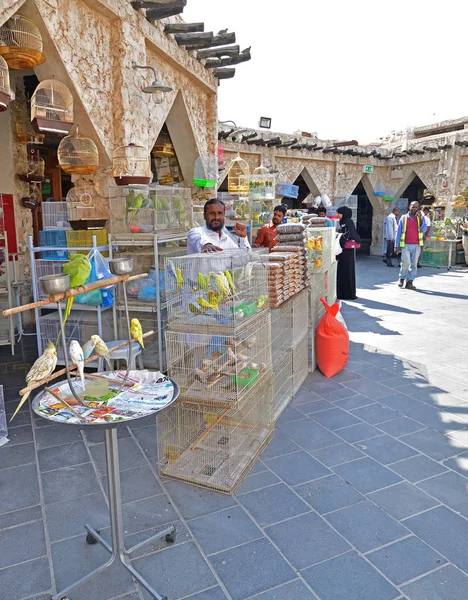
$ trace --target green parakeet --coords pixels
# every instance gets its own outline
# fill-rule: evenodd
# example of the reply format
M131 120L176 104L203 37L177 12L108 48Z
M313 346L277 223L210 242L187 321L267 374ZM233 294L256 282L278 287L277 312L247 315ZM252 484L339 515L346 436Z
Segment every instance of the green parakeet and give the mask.
M84 285L88 278L91 272L91 264L88 258L84 255L79 253L74 255L70 261L63 266L63 273L70 275L70 287L72 288ZM71 298L67 298L64 319L64 324L70 313L74 300L72 296Z
M132 189L129 193L126 198L126 212L125 219L127 225L130 225L136 216L139 210L142 206L145 199L144 193L140 193L137 195L135 195L135 191ZM129 213L131 214L129 219Z

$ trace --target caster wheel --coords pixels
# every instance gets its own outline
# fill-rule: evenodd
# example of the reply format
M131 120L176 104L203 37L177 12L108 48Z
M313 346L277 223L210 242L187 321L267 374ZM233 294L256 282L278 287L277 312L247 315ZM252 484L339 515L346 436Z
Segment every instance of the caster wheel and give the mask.
M86 543L90 545L93 545L97 543L98 541L89 531L86 536ZM97 533L100 533L100 531L96 529ZM67 598L63 599L61 600L70 600Z
M174 531L173 533L167 534L165 539L167 543L175 543L176 539L176 532Z

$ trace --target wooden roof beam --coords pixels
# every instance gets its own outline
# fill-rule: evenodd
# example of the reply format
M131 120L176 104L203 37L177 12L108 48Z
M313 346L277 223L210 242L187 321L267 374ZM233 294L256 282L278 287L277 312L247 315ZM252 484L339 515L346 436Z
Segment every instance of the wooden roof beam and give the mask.
M223 32L213 37L211 41L207 42L188 42L184 44L180 44L185 46L186 50L190 50L207 49L213 47L222 46L235 43L236 41L236 35L234 32L228 33Z
M235 76L236 70L235 68L220 68L218 69L214 69L212 72L214 76L221 80L222 79L227 79L232 78Z
M197 57L200 61L202 59L213 58L219 58L223 56L227 57L230 56L237 56L240 52L240 45L234 45L232 46L226 46L215 48L211 48L197 51Z
M213 40L214 36L213 32L190 32L186 33L176 34L175 33L174 38L178 45L183 46L192 46L200 44L206 44L211 45Z
M210 69L234 65L251 60L251 55L250 48L243 50L239 55L222 59L208 59L205 64L206 69Z
M155 21L182 13L187 3L187 0L176 0L170 4L161 4L156 8L148 8L146 14L146 18L149 22L154 23Z
M200 22L198 23L174 23L165 25L164 30L165 34L174 34L194 32L204 32L204 23Z

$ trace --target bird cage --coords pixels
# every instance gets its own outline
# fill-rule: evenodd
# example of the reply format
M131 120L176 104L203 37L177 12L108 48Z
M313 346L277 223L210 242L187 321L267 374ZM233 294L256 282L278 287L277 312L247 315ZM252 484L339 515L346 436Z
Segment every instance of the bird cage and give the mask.
M249 195L249 181L250 171L248 163L238 154L230 163L228 167L228 191L230 194Z
M276 422L293 398L293 378L292 349L289 349L282 357L274 370L274 408L273 413L275 423Z
M374 190L374 195L376 196L383 197L385 192L385 185L381 182L379 181L375 183Z
M9 441L7 435L8 435L7 424L6 411L4 402L3 385L0 385L0 446L4 445Z
M256 168L250 177L249 184L249 195L251 199L256 199L275 200L275 178L274 174L270 174L267 168L262 165Z
M68 213L67 202L45 201L42 205L43 225L45 230L61 230L70 229Z
M303 338L294 345L292 350L293 384L293 396L297 393L307 377L309 369L308 334L307 336L307 331Z
M210 330L223 332L245 326L249 320L268 308L268 270L260 258L265 251L225 250L219 253L206 253L194 254L182 257L173 257L165 259L166 289L171 298L168 310L168 319L172 329L176 329L206 332Z
M247 326L235 331L231 331L229 335L214 335L210 333L190 333L174 330L170 324L166 336L167 370L170 377L177 381L181 389L181 398L210 405L241 408L272 371L271 336L271 316L266 312L249 321Z
M36 149L32 148L28 150L27 159L27 163L22 167L23 173L19 173L19 178L23 181L27 181L31 183L38 183L42 182L44 178L45 168L45 161L41 157L39 151Z
M201 157L201 156L196 159L194 170L194 176L193 180L195 186L205 188L213 188L216 186L218 173L218 161L216 156L207 156Z
M246 224L250 224L252 216L250 200L248 196L243 196L233 195L229 193L221 192L217 194L217 198L223 202L225 206L225 223L226 227L233 227L236 222L240 222Z
M10 102L13 98L13 94L11 90L10 85L9 71L8 66L4 58L0 54L0 113L7 109Z
M13 15L7 22L0 26L0 54L6 61L9 67L13 69L29 69L45 62L46 58L42 53L43 47L42 37L37 27L31 19L20 15Z
M335 241L336 233L334 228L323 227L325 228L308 228L305 230L306 240L305 246L309 271L310 274L324 271L336 260L335 247Z
M89 138L80 136L77 128L76 132L63 138L58 147L58 156L59 164L63 171L69 174L87 175L95 172L99 167L99 154L95 143Z
M39 83L31 99L31 122L34 129L37 133L43 133L50 132L60 134L68 134L72 127L74 115L73 110L73 98L71 93L67 87L62 83L54 79L50 79Z
M152 181L153 177L151 169L151 159L148 150L144 147L132 143L126 146L120 146L114 151L113 162L113 176L116 184L120 186L133 185L141 184L146 185Z
M216 407L179 400L170 407L158 415L157 424L158 465L160 474L221 492L233 493L253 465L273 434L273 386L270 376L254 393L242 409Z

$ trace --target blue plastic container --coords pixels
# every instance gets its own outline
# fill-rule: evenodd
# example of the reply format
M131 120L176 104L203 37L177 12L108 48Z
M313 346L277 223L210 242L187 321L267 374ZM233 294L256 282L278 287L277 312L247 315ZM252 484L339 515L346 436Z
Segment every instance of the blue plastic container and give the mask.
M41 258L45 260L68 260L66 230L44 230L39 232L40 247L63 247L65 250L53 250L41 252Z
M286 197L297 199L299 192L299 186L287 183L278 183L276 186L276 195Z

